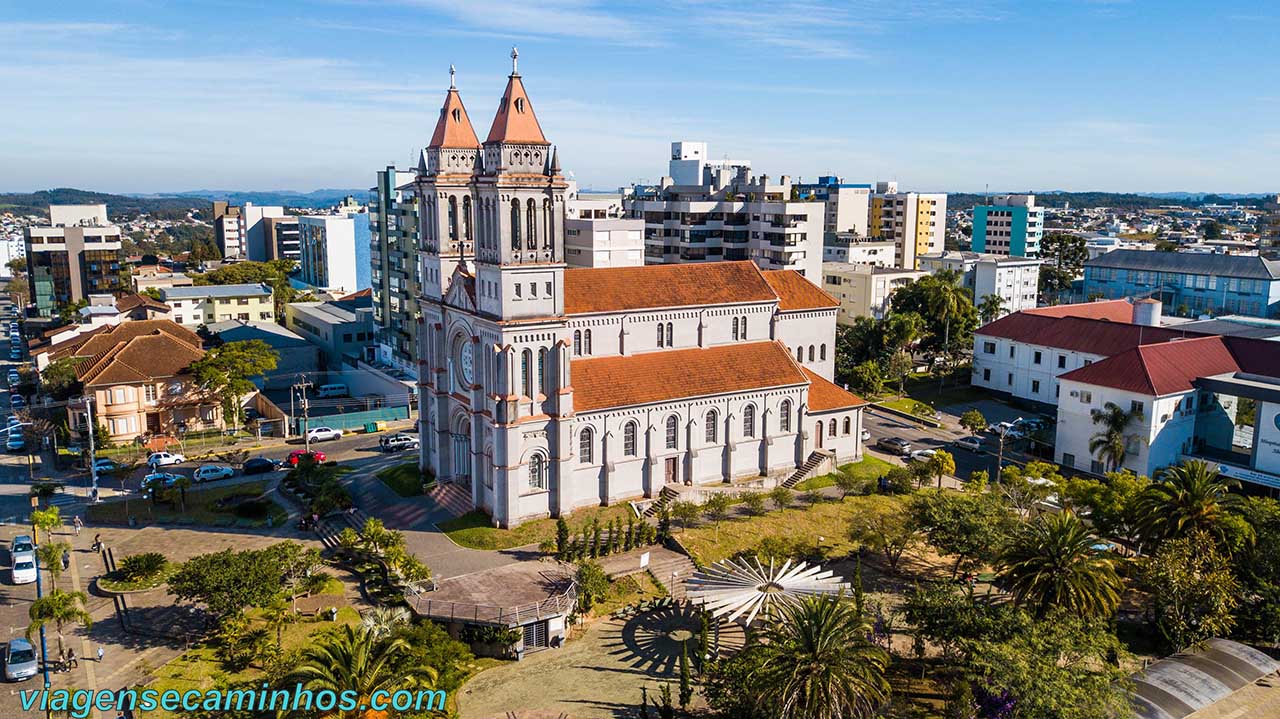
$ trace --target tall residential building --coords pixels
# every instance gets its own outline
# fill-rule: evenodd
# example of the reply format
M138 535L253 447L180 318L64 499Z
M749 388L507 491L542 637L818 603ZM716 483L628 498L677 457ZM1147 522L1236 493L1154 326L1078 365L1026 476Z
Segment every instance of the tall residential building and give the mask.
M741 169L750 169L751 161L725 159L713 160L708 157L708 148L706 142L686 141L671 142L671 158L669 162L669 177L675 185L713 185L721 188L737 175Z
M250 202L246 202L243 207L235 206L223 201L213 201L213 210L215 239L224 258L235 258L256 261L264 261L271 258L268 253L267 232L264 222L265 218L275 218L286 217L283 206L256 206Z
M565 262L572 267L609 267L640 266L645 263L644 223L642 219L626 217L621 195L580 195L571 187L566 206L565 229Z
M1280 255L1280 193L1267 199L1263 204L1263 213L1261 217L1259 229L1259 251L1269 257Z
M389 167L377 173L376 186L369 191L372 203L369 212L371 246L373 318L377 334L379 360L409 371L415 369L415 356L420 310L416 300L419 290L419 268L417 260L419 221L416 198L412 192L401 189L412 184L416 175L411 171Z
M370 215L366 212L338 215L307 215L299 217L300 272L295 281L316 289L347 294L371 288L371 248Z
M1039 273L1042 260L1035 258L1027 258L957 251L946 251L939 254L920 256L920 268L932 274L942 270L951 270L958 273L962 285L972 291L975 305L981 305L988 295L997 295L1001 301L1001 315L1037 308Z
M840 324L851 325L857 317L870 317L882 320L891 308L892 294L899 288L907 285L926 275L927 272L888 267L829 262L822 265L823 289L840 303L836 321Z
M297 216L285 216L281 217L263 217L263 223L265 250L265 260L287 259L297 262L300 258L299 222Z
M213 201L213 222L217 247L224 258L239 258L245 256L243 222L240 207L232 205L225 201Z
M861 237L867 237L872 189L871 184L854 184L844 183L843 178L832 176L819 176L817 183L800 183L796 185L800 199L821 201L825 203L824 228L825 233L849 233Z
M830 262L871 265L885 267L896 267L897 244L891 240L873 239L851 232L827 232L824 237L823 250L823 262Z
M122 270L127 275L128 270L121 247L119 228L109 223L105 204L89 205L50 205L51 224L47 226L30 226L25 229L24 242L29 271L28 278L32 301L41 317L53 315L64 305L87 299L92 294L109 293L119 285L128 286L128 278L121 279Z
M1044 228L1044 208L1035 205L1035 194L1009 194L994 196L991 204L974 206L973 213L972 251L976 252L1021 257L1039 257Z
M946 219L947 195L942 193L897 192L896 183L878 183L875 194L871 196L867 235L871 237L891 240L897 244L896 266L906 269L917 269L920 255L941 252L944 248Z

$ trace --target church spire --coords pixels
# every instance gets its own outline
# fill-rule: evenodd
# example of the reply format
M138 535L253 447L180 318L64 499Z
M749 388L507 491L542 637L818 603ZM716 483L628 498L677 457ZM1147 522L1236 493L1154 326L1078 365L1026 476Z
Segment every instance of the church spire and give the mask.
M511 53L512 63L512 72L485 143L549 144L543 134L523 85L518 69L518 51L514 46Z
M450 64L450 86L436 126L428 148L437 149L447 148L462 149L474 149L479 147L479 142L456 87L454 66Z

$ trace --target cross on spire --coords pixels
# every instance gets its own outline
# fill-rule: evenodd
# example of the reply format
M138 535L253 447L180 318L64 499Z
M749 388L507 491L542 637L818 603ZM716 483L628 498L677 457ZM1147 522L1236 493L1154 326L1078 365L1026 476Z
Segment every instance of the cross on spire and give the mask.
M450 80L450 90L456 89L455 80L455 74L456 72L455 67L452 63L449 68Z
M517 47L513 46L511 53L512 63L512 75L518 74L517 64L518 62L518 51Z

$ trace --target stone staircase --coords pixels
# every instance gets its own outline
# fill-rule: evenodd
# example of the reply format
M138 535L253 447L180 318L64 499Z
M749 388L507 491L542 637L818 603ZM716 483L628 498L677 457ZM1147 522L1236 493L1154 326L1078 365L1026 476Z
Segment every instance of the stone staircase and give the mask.
M453 516L460 516L470 512L473 508L470 490L461 484L449 483L439 483L427 492L426 496L438 505L443 507Z
M795 472L782 482L780 486L791 489L812 475L824 461L828 460L830 455L826 452L819 450L814 450L809 456L804 463Z
M678 601L684 601L686 594L685 585L688 578L696 571L696 567L692 560L686 555L672 552L664 555L650 564L648 568L657 582L665 588L672 598ZM674 571L675 578L673 583L672 577Z
M650 504L644 513L644 517L655 517L659 516L664 508L674 501L678 500L680 496L680 492L671 486L666 484L662 489L657 500Z

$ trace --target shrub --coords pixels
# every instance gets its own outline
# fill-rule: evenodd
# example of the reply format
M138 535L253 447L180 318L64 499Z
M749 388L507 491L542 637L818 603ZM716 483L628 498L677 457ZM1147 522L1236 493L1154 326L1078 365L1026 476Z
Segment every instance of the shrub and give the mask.
M126 557L120 564L118 570L122 578L129 582L140 582L155 576L164 570L168 563L164 555L156 552L150 552Z
M766 499L764 493L753 491L743 493L740 497L744 506L749 513L753 515L760 515L764 514L766 505Z

